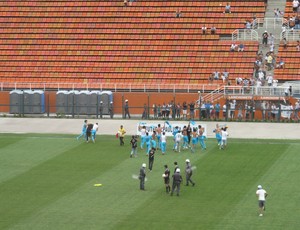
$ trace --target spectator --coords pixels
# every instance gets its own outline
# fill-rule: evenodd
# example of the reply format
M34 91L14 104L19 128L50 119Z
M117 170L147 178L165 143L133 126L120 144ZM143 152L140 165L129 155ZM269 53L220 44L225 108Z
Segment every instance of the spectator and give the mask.
M273 57L272 53L268 53L266 58L267 62L267 66L268 70L269 71L273 69Z
M277 62L276 68L283 69L284 69L284 66L285 64L282 58L281 57L278 63Z
M275 37L271 32L268 37L268 43L270 44L274 44L275 42Z
M262 44L266 47L267 47L269 34L268 33L266 30L265 31L262 35Z
M274 51L274 47L275 47L274 43L270 43L269 50L270 53L273 53Z
M180 18L182 15L181 11L178 9L177 10L175 13L175 17L177 18Z
M212 34L216 34L216 27L212 26L210 30L211 35Z
M221 76L221 77L223 81L223 83L227 82L229 77L229 72L225 69Z
M273 77L271 73L269 73L266 79L268 84L268 86L272 86L273 81Z
M287 39L285 38L283 38L283 45L284 49L287 49L288 43L287 44Z
M231 13L231 8L230 3L227 3L225 7L225 9L223 13Z
M240 43L238 47L238 52L243 52L245 47L243 43Z
M248 33L251 32L252 25L250 21L248 19L245 23L245 28Z
M205 25L200 29L202 30L202 34L206 34L207 28Z
M232 52L236 51L237 45L234 43L232 43L230 48L230 52Z
M294 14L295 13L296 13L298 9L299 5L299 1L297 0L293 0L292 5Z
M300 41L298 40L297 39L296 50L299 51L300 51Z
M275 88L278 86L278 80L275 80L274 78L272 86Z
M241 85L243 81L244 80L240 77L236 78L236 83L237 85Z
M123 3L125 7L128 6L128 2L129 1L125 0L124 1Z
M294 29L300 29L300 20L298 14L295 19L295 25Z
M213 80L219 80L219 75L221 74L217 71L216 71L214 72L213 73Z

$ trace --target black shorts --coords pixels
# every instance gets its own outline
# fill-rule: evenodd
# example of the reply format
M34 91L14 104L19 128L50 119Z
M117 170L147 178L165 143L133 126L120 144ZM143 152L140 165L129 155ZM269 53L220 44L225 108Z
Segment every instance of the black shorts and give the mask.
M164 182L165 184L169 184L170 180L169 178L164 178Z
M265 201L259 200L258 202L258 206L261 208L265 206Z

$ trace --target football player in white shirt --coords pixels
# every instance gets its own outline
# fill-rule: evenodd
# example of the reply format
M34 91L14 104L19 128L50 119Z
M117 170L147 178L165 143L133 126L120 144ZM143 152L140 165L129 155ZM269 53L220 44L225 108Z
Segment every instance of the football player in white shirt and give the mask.
M92 141L95 143L96 134L98 130L98 126L99 128L98 123L95 123L93 126L91 133Z
M263 212L265 209L265 201L267 196L268 196L267 192L263 189L261 185L258 185L258 188L256 192L256 196L258 197L259 213L260 213L259 216L263 216Z
M175 151L180 152L181 145L181 141L183 137L182 132L179 131L175 136Z
M229 135L227 131L227 127L223 127L222 129L221 127L221 142L220 149L225 149L227 145L227 136Z

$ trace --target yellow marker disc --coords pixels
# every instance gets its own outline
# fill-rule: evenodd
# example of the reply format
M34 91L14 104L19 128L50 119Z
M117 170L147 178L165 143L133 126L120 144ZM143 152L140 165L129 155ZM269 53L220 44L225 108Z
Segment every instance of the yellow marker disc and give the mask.
M103 185L101 184L94 184L95 187L99 187Z

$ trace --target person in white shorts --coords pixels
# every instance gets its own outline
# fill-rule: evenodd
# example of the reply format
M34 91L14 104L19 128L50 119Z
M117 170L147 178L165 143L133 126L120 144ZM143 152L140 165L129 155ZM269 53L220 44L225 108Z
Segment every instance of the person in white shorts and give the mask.
M227 145L227 135L228 137L227 127L223 127L222 129L221 127L221 142L220 149L225 149Z
M256 195L258 198L259 214L259 216L263 216L263 211L265 211L265 201L267 196L268 196L267 192L263 189L261 185L258 185L256 193Z

